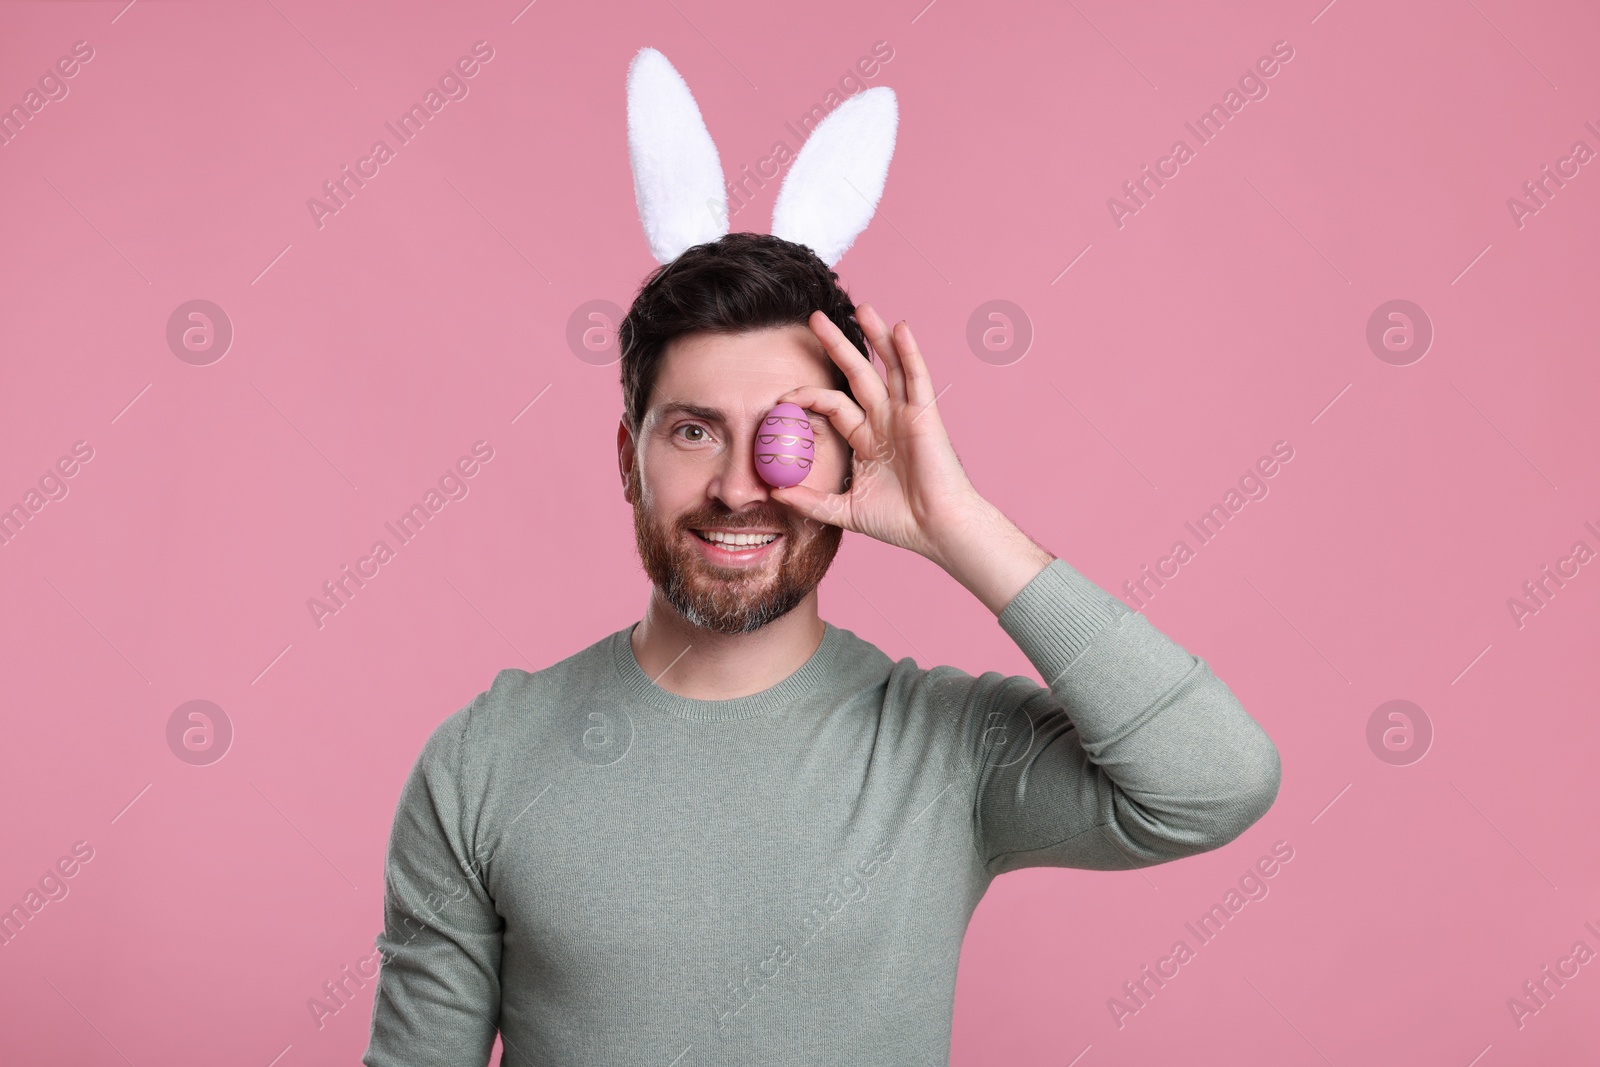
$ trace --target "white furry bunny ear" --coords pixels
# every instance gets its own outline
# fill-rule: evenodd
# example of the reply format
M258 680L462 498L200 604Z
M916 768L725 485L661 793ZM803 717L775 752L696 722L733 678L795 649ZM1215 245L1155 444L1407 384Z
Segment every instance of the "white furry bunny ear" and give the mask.
M630 65L628 77L628 142L638 210L646 237L656 259L665 265L691 246L718 239L728 232L727 199L719 156L688 85L661 52L651 48L640 49Z
M895 142L898 118L896 97L888 86L876 86L851 97L824 118L813 130L785 178L774 207L771 233L779 237L809 246L829 267L836 263L870 221L883 190Z

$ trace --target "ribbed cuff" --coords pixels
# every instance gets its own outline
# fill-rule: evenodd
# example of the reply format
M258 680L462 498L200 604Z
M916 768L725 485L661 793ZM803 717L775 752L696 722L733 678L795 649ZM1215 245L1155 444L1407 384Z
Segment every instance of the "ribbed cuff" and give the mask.
M1059 557L1032 579L1001 612L996 619L1028 657L1048 686L1066 670L1106 627L1131 610L1119 599L1101 588Z

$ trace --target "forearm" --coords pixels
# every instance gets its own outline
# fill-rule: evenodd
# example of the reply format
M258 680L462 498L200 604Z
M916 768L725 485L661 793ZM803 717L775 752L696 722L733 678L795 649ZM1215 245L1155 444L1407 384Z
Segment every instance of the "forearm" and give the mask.
M932 558L997 616L1025 586L1056 558L1036 543L997 508L980 498L976 498L960 518L942 524L939 547Z

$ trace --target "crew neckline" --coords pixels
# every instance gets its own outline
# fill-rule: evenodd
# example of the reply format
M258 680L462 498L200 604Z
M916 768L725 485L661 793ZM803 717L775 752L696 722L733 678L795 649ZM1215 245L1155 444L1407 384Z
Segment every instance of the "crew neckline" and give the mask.
M819 646L805 663L783 680L764 690L741 697L716 700L690 698L669 691L655 683L640 666L631 646L631 635L638 623L615 632L611 639L614 664L624 688L635 697L680 718L709 722L741 720L761 716L780 709L799 697L821 686L828 678L842 641L842 632L824 619L824 634Z

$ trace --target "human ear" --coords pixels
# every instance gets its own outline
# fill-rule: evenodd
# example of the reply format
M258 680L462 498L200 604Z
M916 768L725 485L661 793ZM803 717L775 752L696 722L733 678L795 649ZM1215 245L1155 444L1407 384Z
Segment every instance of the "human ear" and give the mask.
M632 435L628 428L625 415L619 422L617 439L619 470L622 479L624 500L631 505L634 503L630 489L630 473L636 458Z

